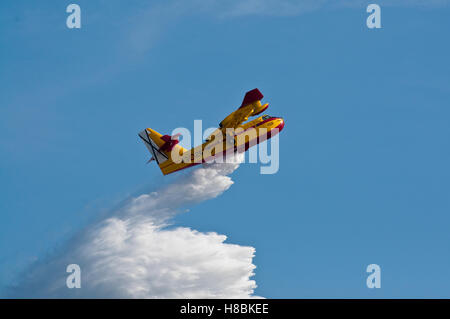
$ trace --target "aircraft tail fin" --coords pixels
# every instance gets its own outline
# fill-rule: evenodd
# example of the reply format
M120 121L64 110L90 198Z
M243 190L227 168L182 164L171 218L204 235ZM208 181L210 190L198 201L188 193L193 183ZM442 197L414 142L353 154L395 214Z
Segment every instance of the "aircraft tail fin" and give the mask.
M247 92L244 97L243 101L240 107L242 108L243 107L248 105L259 101L263 99L263 94L256 88L252 90Z
M143 141L150 153L151 153L152 157L148 162L155 160L160 168L164 174L163 168L172 162L172 155L171 155L173 151L178 151L178 154L182 154L187 151L182 146L178 145L178 138L179 134L172 136L167 135L163 135L149 128L147 128L139 133L139 136Z

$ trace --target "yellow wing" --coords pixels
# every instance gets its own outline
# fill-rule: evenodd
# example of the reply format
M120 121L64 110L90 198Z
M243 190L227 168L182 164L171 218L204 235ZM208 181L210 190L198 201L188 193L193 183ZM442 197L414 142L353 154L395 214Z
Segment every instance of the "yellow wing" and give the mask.
M220 128L236 128L244 122L248 120L248 117L260 114L262 112L268 108L268 104L261 105L261 100L263 97L262 93L256 88L246 93L243 101L240 107L235 111L226 117L219 125Z

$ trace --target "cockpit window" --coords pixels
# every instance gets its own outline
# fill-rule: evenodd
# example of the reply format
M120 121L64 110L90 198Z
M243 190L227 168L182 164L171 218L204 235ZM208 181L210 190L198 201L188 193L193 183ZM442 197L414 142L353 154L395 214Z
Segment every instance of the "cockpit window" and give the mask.
M262 120L265 120L270 118L270 116L268 115L264 115L262 118Z

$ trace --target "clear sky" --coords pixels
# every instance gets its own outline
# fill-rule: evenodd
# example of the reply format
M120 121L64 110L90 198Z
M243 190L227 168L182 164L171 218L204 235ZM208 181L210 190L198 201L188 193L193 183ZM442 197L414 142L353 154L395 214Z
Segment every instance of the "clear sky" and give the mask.
M404 1L378 2L382 9L382 29L371 30L366 27L366 1L305 1L227 1L143 1L121 2L76 0L82 10L82 29L72 31L65 26L67 1L0 1L0 289L18 281L21 273L34 261L48 255L80 229L128 197L173 180L174 176L164 177L155 165L144 165L149 155L136 133L149 126L164 134L177 127L193 128L193 119L202 119L205 127L215 126L241 103L245 91L258 87L269 104L268 114L284 117L286 124L280 136L280 171L274 175L259 175L259 165L245 163L231 176L235 184L221 196L197 205L175 219L175 224L227 235L229 242L254 247L256 294L270 298L335 297L450 297L450 10L449 1ZM366 266L373 263L382 266L382 289L366 288Z

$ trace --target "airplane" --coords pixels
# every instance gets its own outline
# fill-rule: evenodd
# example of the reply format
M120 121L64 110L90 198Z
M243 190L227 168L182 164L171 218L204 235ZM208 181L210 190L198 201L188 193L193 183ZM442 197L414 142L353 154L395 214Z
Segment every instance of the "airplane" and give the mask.
M284 127L284 122L283 118L263 115L247 122L248 118L259 115L269 107L268 103L262 105L263 94L256 88L245 94L243 101L239 108L227 116L224 120L219 123L219 127L200 145L188 150L179 145L179 133L173 136L167 135L163 135L150 128L146 128L138 134L145 144L152 156L148 162L156 161L164 176L202 163L207 163L222 156L224 158L230 154L245 152L251 147L271 138L280 132Z

